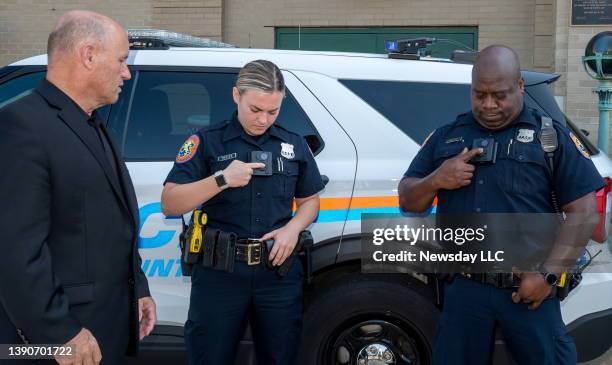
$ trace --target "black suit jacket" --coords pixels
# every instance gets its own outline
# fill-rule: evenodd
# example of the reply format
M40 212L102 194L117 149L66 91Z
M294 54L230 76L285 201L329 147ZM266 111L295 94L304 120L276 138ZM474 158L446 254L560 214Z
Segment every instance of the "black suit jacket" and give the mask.
M134 354L137 349L138 331L137 299L150 295L146 278L140 267L141 260L137 248L139 220L137 204L133 186L126 167L103 126L102 131L111 142L118 175L114 173L95 130L87 122L88 117L66 94L44 79L34 92L0 110L0 293L0 343L13 343L21 338L32 343L62 344L73 338L83 326L90 329L100 344L104 359L108 360L125 353Z

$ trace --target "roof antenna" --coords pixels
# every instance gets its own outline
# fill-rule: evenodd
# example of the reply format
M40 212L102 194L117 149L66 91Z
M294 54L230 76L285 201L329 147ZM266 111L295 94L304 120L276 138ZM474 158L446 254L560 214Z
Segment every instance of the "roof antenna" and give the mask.
M298 49L301 49L301 26L302 25L298 24Z

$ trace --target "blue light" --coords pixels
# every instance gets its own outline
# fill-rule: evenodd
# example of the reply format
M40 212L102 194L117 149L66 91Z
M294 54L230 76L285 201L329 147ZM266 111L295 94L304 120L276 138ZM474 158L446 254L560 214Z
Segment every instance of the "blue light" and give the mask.
M388 52L397 52L399 48L398 47L398 42L396 41L385 41L385 47Z

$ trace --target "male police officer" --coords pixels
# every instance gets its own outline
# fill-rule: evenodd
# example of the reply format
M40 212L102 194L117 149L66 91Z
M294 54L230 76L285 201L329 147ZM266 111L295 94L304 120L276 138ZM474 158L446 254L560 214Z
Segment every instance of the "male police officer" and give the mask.
M190 308L185 328L186 345L190 364L232 364L247 318L252 326L258 364L292 365L299 342L302 310L302 268L299 260L294 260L286 277L264 267L262 240L274 239L269 259L273 266L281 265L292 254L300 232L313 222L319 210L319 191L323 189L322 180L310 149L302 137L273 124L279 114L285 90L283 77L279 69L270 61L258 60L249 63L240 71L232 94L238 111L225 123L207 128L188 138L176 158L175 164L166 181L162 195L162 206L165 214L180 215L200 206L208 216L200 263L193 267ZM298 209L292 217L292 205L294 198Z
M555 211L550 194L551 179L561 207L569 215L556 242L560 242L570 226L582 225L573 236L574 244L556 245L538 272L524 272L520 274L520 286L515 292L501 283L494 285L482 282L484 275L458 276L445 288L444 309L438 325L434 354L434 364L485 364L490 362L494 327L496 323L500 326L512 354L520 364L573 364L577 361L575 347L561 319L559 298L548 298L557 278L569 262L576 262L594 227L590 221L577 223L575 213L583 213L582 217L595 215L596 200L594 192L603 186L603 181L590 161L588 153L573 134L555 121L559 145L554 157L554 176L549 170L538 136L542 118L523 104L524 86L516 53L505 46L489 46L481 52L472 70L472 112L458 116L454 122L438 129L426 141L407 171L399 186L400 204L405 211L420 212L428 208L437 195L439 213L551 213ZM476 138L493 138L498 144L497 163L475 167L469 160L484 152L481 148L467 149Z

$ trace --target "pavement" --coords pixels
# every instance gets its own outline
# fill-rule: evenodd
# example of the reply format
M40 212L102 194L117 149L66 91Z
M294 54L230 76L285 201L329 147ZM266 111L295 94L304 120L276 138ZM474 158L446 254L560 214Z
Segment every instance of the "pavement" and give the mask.
M612 348L605 353L600 357L592 361L580 363L578 364L582 365L611 365L612 363ZM612 337L612 332L610 334Z
M591 253L596 253L600 250L603 252L594 259L594 262L598 262L602 263L608 267L612 262L612 253L610 249L606 245L612 244L609 240L605 245L598 244L591 241L588 246ZM612 347L608 351L598 358L588 362L578 363L581 365L612 365ZM604 269L599 268L598 271L601 272L611 272ZM596 271L594 270L590 270L587 268L586 272L591 271ZM612 329L608 335L612 336Z

